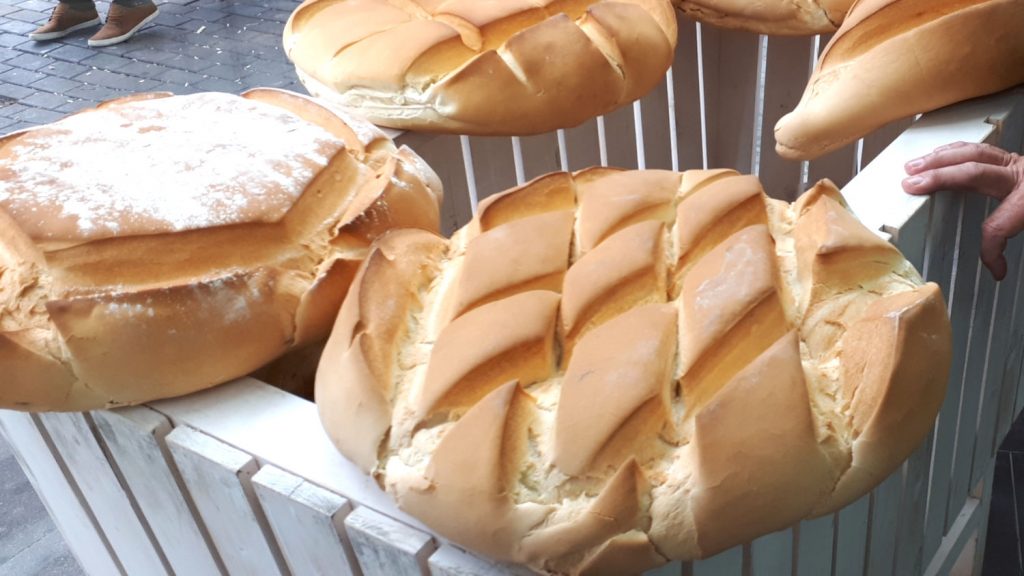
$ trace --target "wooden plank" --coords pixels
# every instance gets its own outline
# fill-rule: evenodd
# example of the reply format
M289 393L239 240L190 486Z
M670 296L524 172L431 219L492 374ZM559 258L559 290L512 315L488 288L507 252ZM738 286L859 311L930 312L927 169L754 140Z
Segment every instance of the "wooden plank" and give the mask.
M692 564L691 572L692 576L740 576L743 571L743 546L737 546L710 558L694 562Z
M930 459L932 451L930 437L915 450L902 467L903 491L898 520L896 539L896 548L899 552L896 556L896 571L906 573L921 573L923 554L924 521L926 510Z
M868 536L868 529L870 521L870 495L866 495L840 511L836 528L835 539L835 559L833 569L833 576L860 576L864 575Z
M251 479L258 469L256 461L250 456L200 432L184 427L177 427L167 437L167 444L190 494L229 573L251 575L275 575L287 574L284 561L272 538L267 522L252 490Z
M203 526L198 523L198 513L183 491L176 470L171 467L165 454L164 439L171 429L169 421L157 412L144 407L127 407L112 411L97 411L92 414L97 428L163 551L174 573L194 575L220 574L224 571Z
M798 531L797 556L797 576L814 576L831 574L833 562L834 529L838 517L837 513L801 522Z
M8 440L19 463L84 572L95 575L123 574L124 570L88 506L59 456L54 450L44 429L31 414L0 409L0 428Z
M787 575L792 573L794 561L793 557L794 537L792 529L788 529L768 534L756 539L750 544L751 550L751 576L770 576Z
M365 576L391 576L398 575L429 574L428 559L437 547L429 534L405 525L366 507L360 507L345 519L345 525L360 565Z
M774 127L780 118L794 109L800 99L810 73L810 65L802 66L798 63L809 63L814 44L811 38L773 36L768 39L766 69L767 82L765 86L763 110L763 127L761 135L761 150L758 176L771 197L793 201L800 193L801 162L783 159L775 153Z
M867 574L887 574L893 571L897 542L898 515L901 509L901 501L904 483L902 470L897 470L875 489L871 498L871 517L870 538L868 546ZM907 549L901 546L899 553L903 554ZM923 506L919 513L923 515Z
M913 117L910 117L892 122L872 132L864 137L861 154L859 170L871 162L902 133L913 124Z
M524 567L499 564L464 551L449 544L442 544L428 559L429 572L433 576L531 576L536 573Z
M973 537L977 530L987 523L987 517L988 501L984 501L978 497L971 497L966 500L964 505L958 512L951 525L948 535L943 539L939 548L923 572L924 576L944 576L949 574L950 570L969 539ZM991 481L986 485L985 496L990 497L991 489Z
M956 448L954 456L950 506L947 517L950 521L962 506L972 483L974 449L978 433L978 416L982 398L982 382L989 345L990 327L995 296L995 283L986 268L978 266L975 275L975 299L967 338L966 359L963 375L964 388L962 398ZM981 222L988 212L988 200L977 196L970 196L964 199L971 218L964 218L963 238L980 235ZM973 246L978 243L961 241L961 260L967 258L978 260L978 251L964 248L969 244Z
M461 146L458 136L409 132L405 132L396 137L396 144L405 145L414 150L437 174L444 187L444 196L441 212L441 228L444 235L449 235L471 219L472 215L469 200L468 186L462 162Z
M137 512L130 493L118 477L103 451L85 415L81 413L40 413L40 419L49 433L55 447L73 475L78 486L124 568L130 574L169 574L169 568L161 550L154 542L149 526Z
M272 466L264 466L252 479L254 489L289 568L293 574L333 574L341 576L359 575L358 563L344 530L344 519L353 509L347 499L311 484L296 476Z
M312 402L290 395L251 378L244 378L208 390L182 397L151 403L151 407L166 415L177 425L187 425L238 449L259 458L260 462L273 465L349 499L356 504L367 506L404 523L427 530L421 523L397 508L392 498L380 489L371 477L340 455L323 430L316 407Z

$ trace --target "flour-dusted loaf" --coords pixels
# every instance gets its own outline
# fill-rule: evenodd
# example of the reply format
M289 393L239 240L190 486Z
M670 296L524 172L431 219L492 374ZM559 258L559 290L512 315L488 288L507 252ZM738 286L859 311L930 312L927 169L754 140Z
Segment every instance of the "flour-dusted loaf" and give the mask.
M672 61L677 36L676 17L668 0L305 0L292 14L284 30L284 48L308 91L363 115L378 125L402 129L487 135L533 134L573 126L641 97L660 82Z
M211 93L180 96L145 94L108 102L48 125L10 134L0 140L0 407L27 410L81 410L140 402L187 393L245 375L288 350L326 338L355 270L373 239L392 226L438 230L441 187L435 174L410 149L400 148L372 125L293 93L258 88L239 96Z
M854 0L673 0L676 7L688 16L707 23L722 27L740 29L759 33L777 35L807 35L834 32L840 25Z
M841 147L890 122L964 100L996 92L1024 82L1024 3L1019 0L963 0L938 2L931 0L859 0L823 53L796 109L779 120L775 128L776 151L786 159L811 159Z
M455 543L484 554L555 573L633 574L675 559L704 557L811 516L835 510L867 492L897 467L926 435L943 400L950 356L950 326L938 287L924 282L899 252L856 221L832 184L824 180L793 204L767 199L757 179L725 170L680 172L599 170L552 174L481 202L477 217L449 241L422 231L396 231L380 238L357 275L319 364L316 395L324 427L341 452L384 485L403 508Z

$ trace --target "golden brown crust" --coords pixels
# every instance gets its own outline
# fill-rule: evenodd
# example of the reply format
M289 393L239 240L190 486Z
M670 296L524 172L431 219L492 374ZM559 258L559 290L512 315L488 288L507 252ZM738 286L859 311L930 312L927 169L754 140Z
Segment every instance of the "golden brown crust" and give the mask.
M631 574L669 561L709 555L847 502L867 492L897 466L924 437L942 399L949 354L949 324L935 286L924 284L899 253L853 219L832 183L822 182L792 205L767 199L756 180L727 171L625 172L599 169L544 177L488 202L476 220L454 235L419 301L424 305L400 316L410 330L388 341L400 359L387 395L379 387L365 399L363 364L333 375L320 411L363 420L324 422L344 453L374 474L403 507L455 542L504 561L521 562L548 573ZM560 287L530 291L536 279L562 273L569 263ZM449 313L467 286L476 286L459 306L471 305L461 316ZM350 335L356 319L340 320L334 334ZM488 303L472 307L477 294L487 294ZM374 287L390 299L383 280Z
M825 49L796 109L779 120L775 128L776 151L789 159L812 159L841 147L890 122L975 97L996 92L1024 82L1024 69L1017 64L1024 60L1024 37L1019 32L1019 22L1024 21L1024 6L1014 0L962 0L935 2L928 0L875 0L855 2L845 22ZM976 38L983 37L987 40L979 45Z
M308 90L345 108L359 111L376 124L393 128L484 135L539 133L573 126L641 97L661 80L671 61L677 36L675 15L668 0L509 0L502 2L430 2L420 0L397 3L380 0L306 0L291 16L284 30L285 50Z
M673 0L675 6L685 14L695 19L721 27L745 30L761 34L782 35L800 35L823 34L834 32L855 0L769 0L758 2L746 0Z
M0 333L5 351L0 372L17 371L18 384L0 387L0 405L29 410L80 410L135 403L188 393L249 373L289 350L324 339L369 242L393 226L408 226L438 230L440 191L435 174L408 150L400 150L381 132L364 121L343 117L312 99L277 90L260 89L240 97L213 93L176 97L163 93L133 95L0 141ZM167 152L124 160L125 171L108 171L95 156L106 150L149 150L148 145L162 145ZM284 134L265 138L278 127Z

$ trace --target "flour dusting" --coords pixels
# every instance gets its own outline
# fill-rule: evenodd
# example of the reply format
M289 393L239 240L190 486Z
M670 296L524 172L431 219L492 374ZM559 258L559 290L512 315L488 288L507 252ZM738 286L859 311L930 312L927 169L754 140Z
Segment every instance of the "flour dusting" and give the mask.
M78 114L53 124L30 130L0 149L0 203L33 239L90 240L110 237L182 231L249 222L274 222L284 215L312 179L345 144L325 130L277 107L227 94L204 93L119 104Z

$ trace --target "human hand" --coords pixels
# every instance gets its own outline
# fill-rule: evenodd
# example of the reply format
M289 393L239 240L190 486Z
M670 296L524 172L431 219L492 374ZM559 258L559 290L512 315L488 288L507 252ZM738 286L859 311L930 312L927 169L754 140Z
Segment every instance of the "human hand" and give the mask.
M956 142L936 149L931 153L907 163L904 168L909 176L902 181L903 189L909 194L922 195L942 190L966 190L996 198L1001 202L985 221L982 226L981 259L996 280L1002 280L1007 274L1007 263L1003 254L1008 240L1024 230L1024 157L987 144Z

